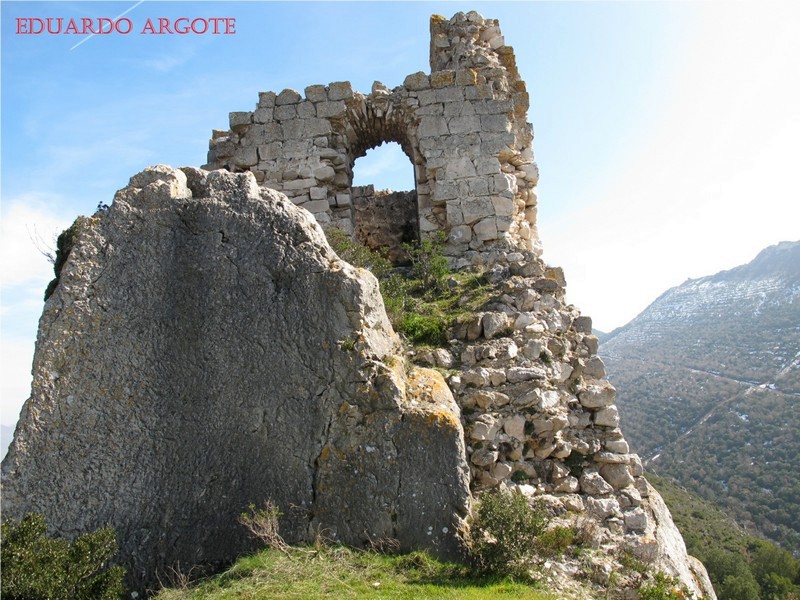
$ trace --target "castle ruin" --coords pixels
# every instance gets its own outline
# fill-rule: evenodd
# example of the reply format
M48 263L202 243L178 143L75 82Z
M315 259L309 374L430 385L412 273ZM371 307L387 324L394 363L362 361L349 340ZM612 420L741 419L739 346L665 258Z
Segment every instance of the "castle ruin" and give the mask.
M368 150L386 142L398 142L414 167L415 197L407 198L416 216L417 237L440 231L447 233L447 252L458 266L491 262L498 251L525 250L539 253L536 217L538 170L533 157L531 125L526 121L529 99L525 84L517 72L513 49L506 44L497 21L471 12L448 20L438 16L431 17L430 75L418 72L407 76L402 85L390 89L376 81L368 95L354 91L348 81L305 87L304 96L294 90L261 93L255 111L230 113L230 131L213 131L206 169L224 168L234 172L251 171L260 185L285 193L296 204L310 211L321 225L332 225L351 234L366 227L353 203L360 193L352 187L354 162ZM398 230L407 225L405 221L389 224Z
M82 221L40 321L32 390L2 469L4 515L44 512L58 534L70 537L110 523L117 529L131 585L146 586L173 564L222 564L251 547L235 519L248 504L270 498L287 509L281 524L289 541L305 541L322 529L341 542L358 546L385 537L397 539L403 549L426 548L450 559L459 553L455 531L467 516L473 493L498 487L544 503L557 524L585 518L597 527L589 557L563 567L603 586L609 584L623 548L654 568L676 576L693 594L715 598L703 566L690 556L660 496L646 481L640 458L631 452L620 428L614 388L607 380L589 318L566 302L563 273L541 262L536 217L538 171L533 156L527 92L496 21L472 13L431 18L431 74L414 73L392 91L377 82L368 96L354 91L347 81L260 95L255 111L230 113L230 130L213 132L206 169L151 167L131 178L108 209ZM408 353L389 323L375 277L342 261L331 249L319 225L339 228L371 247L387 247L396 257L402 242L444 232L452 266L480 271L492 297L484 306L450 326L446 347ZM385 140L398 142L414 166L416 190L390 194L352 185L354 160Z

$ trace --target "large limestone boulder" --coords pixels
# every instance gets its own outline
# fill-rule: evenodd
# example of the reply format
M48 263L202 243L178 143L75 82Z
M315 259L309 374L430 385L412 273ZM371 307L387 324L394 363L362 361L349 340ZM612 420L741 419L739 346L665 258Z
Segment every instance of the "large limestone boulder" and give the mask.
M351 545L382 537L396 537L405 548L426 547L448 557L458 551L453 533L469 506L469 480L459 410L438 372L405 370L373 276L338 259L311 215L276 192L258 188L253 175L158 166L135 175L109 208L84 221L41 318L33 370L33 387L2 470L3 515L18 518L31 511L44 513L54 533L70 537L108 524L117 529L123 562L134 586L145 586L169 566L225 562L251 544L236 518L249 505L270 498L282 508L281 530L290 541L306 540L316 529Z

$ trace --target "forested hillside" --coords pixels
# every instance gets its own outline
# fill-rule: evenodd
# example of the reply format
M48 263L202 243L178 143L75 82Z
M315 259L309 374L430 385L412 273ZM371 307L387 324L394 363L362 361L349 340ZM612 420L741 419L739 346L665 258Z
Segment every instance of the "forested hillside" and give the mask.
M714 503L702 499L668 478L660 478L648 472L648 478L661 494L668 506L675 522L681 531L690 554L700 559L706 567L718 597L722 600L753 600L771 598L797 598L800 593L800 560L794 559L787 550L779 548L770 542L750 536Z
M673 477L688 489L721 505L741 524L764 535L795 552L800 551L800 369L800 242L785 242L762 251L751 263L715 275L687 282L664 293L632 322L608 335L599 348L612 381L617 388L622 427L633 447L655 472Z

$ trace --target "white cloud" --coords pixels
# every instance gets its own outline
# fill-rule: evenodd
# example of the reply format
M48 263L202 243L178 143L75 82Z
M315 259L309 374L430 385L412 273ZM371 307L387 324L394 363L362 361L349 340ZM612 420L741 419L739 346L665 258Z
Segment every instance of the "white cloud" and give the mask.
M29 397L32 379L31 374L32 360L35 343L35 336L28 339L8 338L4 334L0 350L0 423L7 425L15 425L24 401Z
M42 252L55 252L55 241L59 233L68 227L73 218L57 212L51 207L60 203L60 198L36 194L27 194L3 203L0 225L0 279L3 287L45 283L52 278L52 265Z
M54 250L56 235L70 224L72 217L56 212L52 207L60 203L61 198L37 194L29 194L3 202L0 226L0 280L2 286L2 306L0 312L2 320L2 337L0 341L0 423L12 425L16 422L22 404L30 392L32 360L39 318L42 308L42 295L46 285L53 275L52 265L36 245L48 246L47 250Z

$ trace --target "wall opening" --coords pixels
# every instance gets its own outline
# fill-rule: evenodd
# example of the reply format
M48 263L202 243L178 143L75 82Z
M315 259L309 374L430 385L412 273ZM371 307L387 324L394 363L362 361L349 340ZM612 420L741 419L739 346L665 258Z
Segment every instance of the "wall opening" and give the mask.
M398 142L387 142L369 150L354 162L351 191L354 229L356 240L374 250L385 250L389 259L396 264L404 262L407 258L401 244L420 241L419 217L414 166Z

